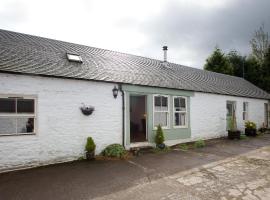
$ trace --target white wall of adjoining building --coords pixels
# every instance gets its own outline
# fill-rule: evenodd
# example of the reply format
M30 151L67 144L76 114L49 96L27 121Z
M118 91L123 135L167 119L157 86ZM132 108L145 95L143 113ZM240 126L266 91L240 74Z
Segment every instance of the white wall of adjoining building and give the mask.
M191 135L192 139L202 138L203 139L210 138L219 137L227 135L226 126L226 113L227 115L226 102L228 101L232 101L236 102L236 114L237 128L244 132L244 125L245 121L243 119L243 102L248 102L248 120L252 121L256 123L258 128L261 126L264 121L264 104L267 103L267 100L239 97L224 95L212 94L206 93L196 92L192 98L191 96L190 105L191 131Z
M122 101L121 94L115 99L112 94L112 90L115 84L111 83L88 81L31 76L7 74L0 73L0 94L8 94L21 96L26 95L33 95L37 97L37 108L36 135L0 136L0 171L11 169L42 165L51 163L62 162L76 159L84 155L84 148L87 137L92 136L97 146L96 153L100 153L105 146L114 143L122 143ZM88 116L83 115L80 108L83 104L94 106L95 110L92 115Z

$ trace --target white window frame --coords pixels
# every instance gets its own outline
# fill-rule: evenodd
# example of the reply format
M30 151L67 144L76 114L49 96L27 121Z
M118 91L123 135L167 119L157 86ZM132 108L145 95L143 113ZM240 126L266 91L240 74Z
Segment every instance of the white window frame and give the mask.
M29 133L18 133L17 126L17 119L16 122L16 133L2 134L0 132L0 137L5 136L10 136L27 135L36 135L37 133L37 96L31 95L23 95L15 94L17 95L11 94L6 94L8 95L0 94L0 98L13 98L18 99L20 98L25 99L29 99L34 100L34 113L32 114L25 113L0 113L0 118L17 118L15 119L22 118L34 118L34 131ZM17 112L17 105L16 107L16 112Z
M243 102L243 112L242 115L243 121L248 121L249 117L249 102ZM244 106L245 108L246 106L246 110L244 110ZM247 105L245 106L244 105L245 103ZM244 118L245 115L245 120Z
M188 128L188 101L187 97L183 96L173 96L173 128ZM184 98L185 100L186 110L184 111L175 111L175 98ZM183 126L176 126L175 123L175 113L184 113L186 114L185 121L185 125Z
M163 129L169 129L170 127L170 96L168 95L159 94L155 94L154 96L153 94L153 102L152 100L153 104L153 130L156 130L157 129L157 125L156 127L155 125L154 121L155 123L154 117L155 119L155 113L161 112L162 113L166 112L167 114L167 126L162 126ZM168 108L168 110L166 111L155 111L155 97L158 97L159 96L163 97L162 96L167 98Z

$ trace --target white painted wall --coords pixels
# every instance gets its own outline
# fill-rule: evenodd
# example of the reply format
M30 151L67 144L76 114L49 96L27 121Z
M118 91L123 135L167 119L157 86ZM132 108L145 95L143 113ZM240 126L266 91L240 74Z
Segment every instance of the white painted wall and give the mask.
M248 102L249 106L248 111L249 118L247 119L256 123L258 128L261 126L264 121L264 103L267 103L267 100L248 98L237 97L224 95L210 94L205 93L195 92L193 98L192 96L190 102L191 134L192 140L200 138L213 138L227 135L226 126L226 112L227 114L226 105L227 101L236 101L236 113L237 125L238 129L244 131L244 122L242 117L243 107L243 102Z
M83 155L86 138L92 136L97 146L96 153L98 153L106 146L113 143L122 143L122 102L121 93L115 100L112 94L112 89L115 84L99 82L40 77L36 76L11 75L0 73L0 94L37 95L37 135L7 136L0 136L0 172L12 169L68 161L76 159ZM81 103L94 106L95 110L92 115L88 116L83 115L80 110Z

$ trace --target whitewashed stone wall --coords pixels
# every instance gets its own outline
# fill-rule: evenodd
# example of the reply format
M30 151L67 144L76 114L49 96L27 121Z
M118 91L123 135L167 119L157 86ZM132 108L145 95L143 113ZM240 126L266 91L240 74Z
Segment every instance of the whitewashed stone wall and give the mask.
M76 159L83 155L87 136L92 136L97 146L96 153L99 153L106 146L113 143L122 143L122 103L121 92L115 100L112 94L112 89L115 84L99 82L52 78L33 76L15 75L11 75L0 73L0 94L37 95L37 135L7 136L0 136L0 172L17 168L22 168L60 162L68 161ZM80 110L81 103L94 106L95 110L92 115L88 116L83 115Z
M196 92L190 101L190 106L191 114L190 112L191 124L191 134L192 140L200 138L211 138L223 136L227 135L226 126L226 112L227 114L226 103L228 101L236 101L236 117L238 129L244 131L244 121L242 116L243 108L243 102L248 102L248 120L252 121L256 123L258 128L261 126L264 121L264 103L267 103L267 100L248 98L237 97L224 95L211 94Z

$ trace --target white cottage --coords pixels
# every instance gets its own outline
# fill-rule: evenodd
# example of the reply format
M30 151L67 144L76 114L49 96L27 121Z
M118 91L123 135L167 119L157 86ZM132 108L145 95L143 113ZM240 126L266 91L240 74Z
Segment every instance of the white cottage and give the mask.
M200 138L205 139L226 136L227 120L233 113L236 113L238 128L243 130L245 121L250 120L256 122L258 126L265 124L269 125L269 103L270 95L247 81L241 78L215 73L171 63L166 61L166 47L163 61L70 43L18 33L0 30L0 171L5 171L60 162L75 160L84 154L84 147L87 137L92 136L97 146L97 154L109 144L116 143L123 144L126 149L137 146L153 145L156 126L162 124L165 134L166 143L170 145L195 140ZM81 107L90 107L94 109L91 115L86 115L82 112Z

